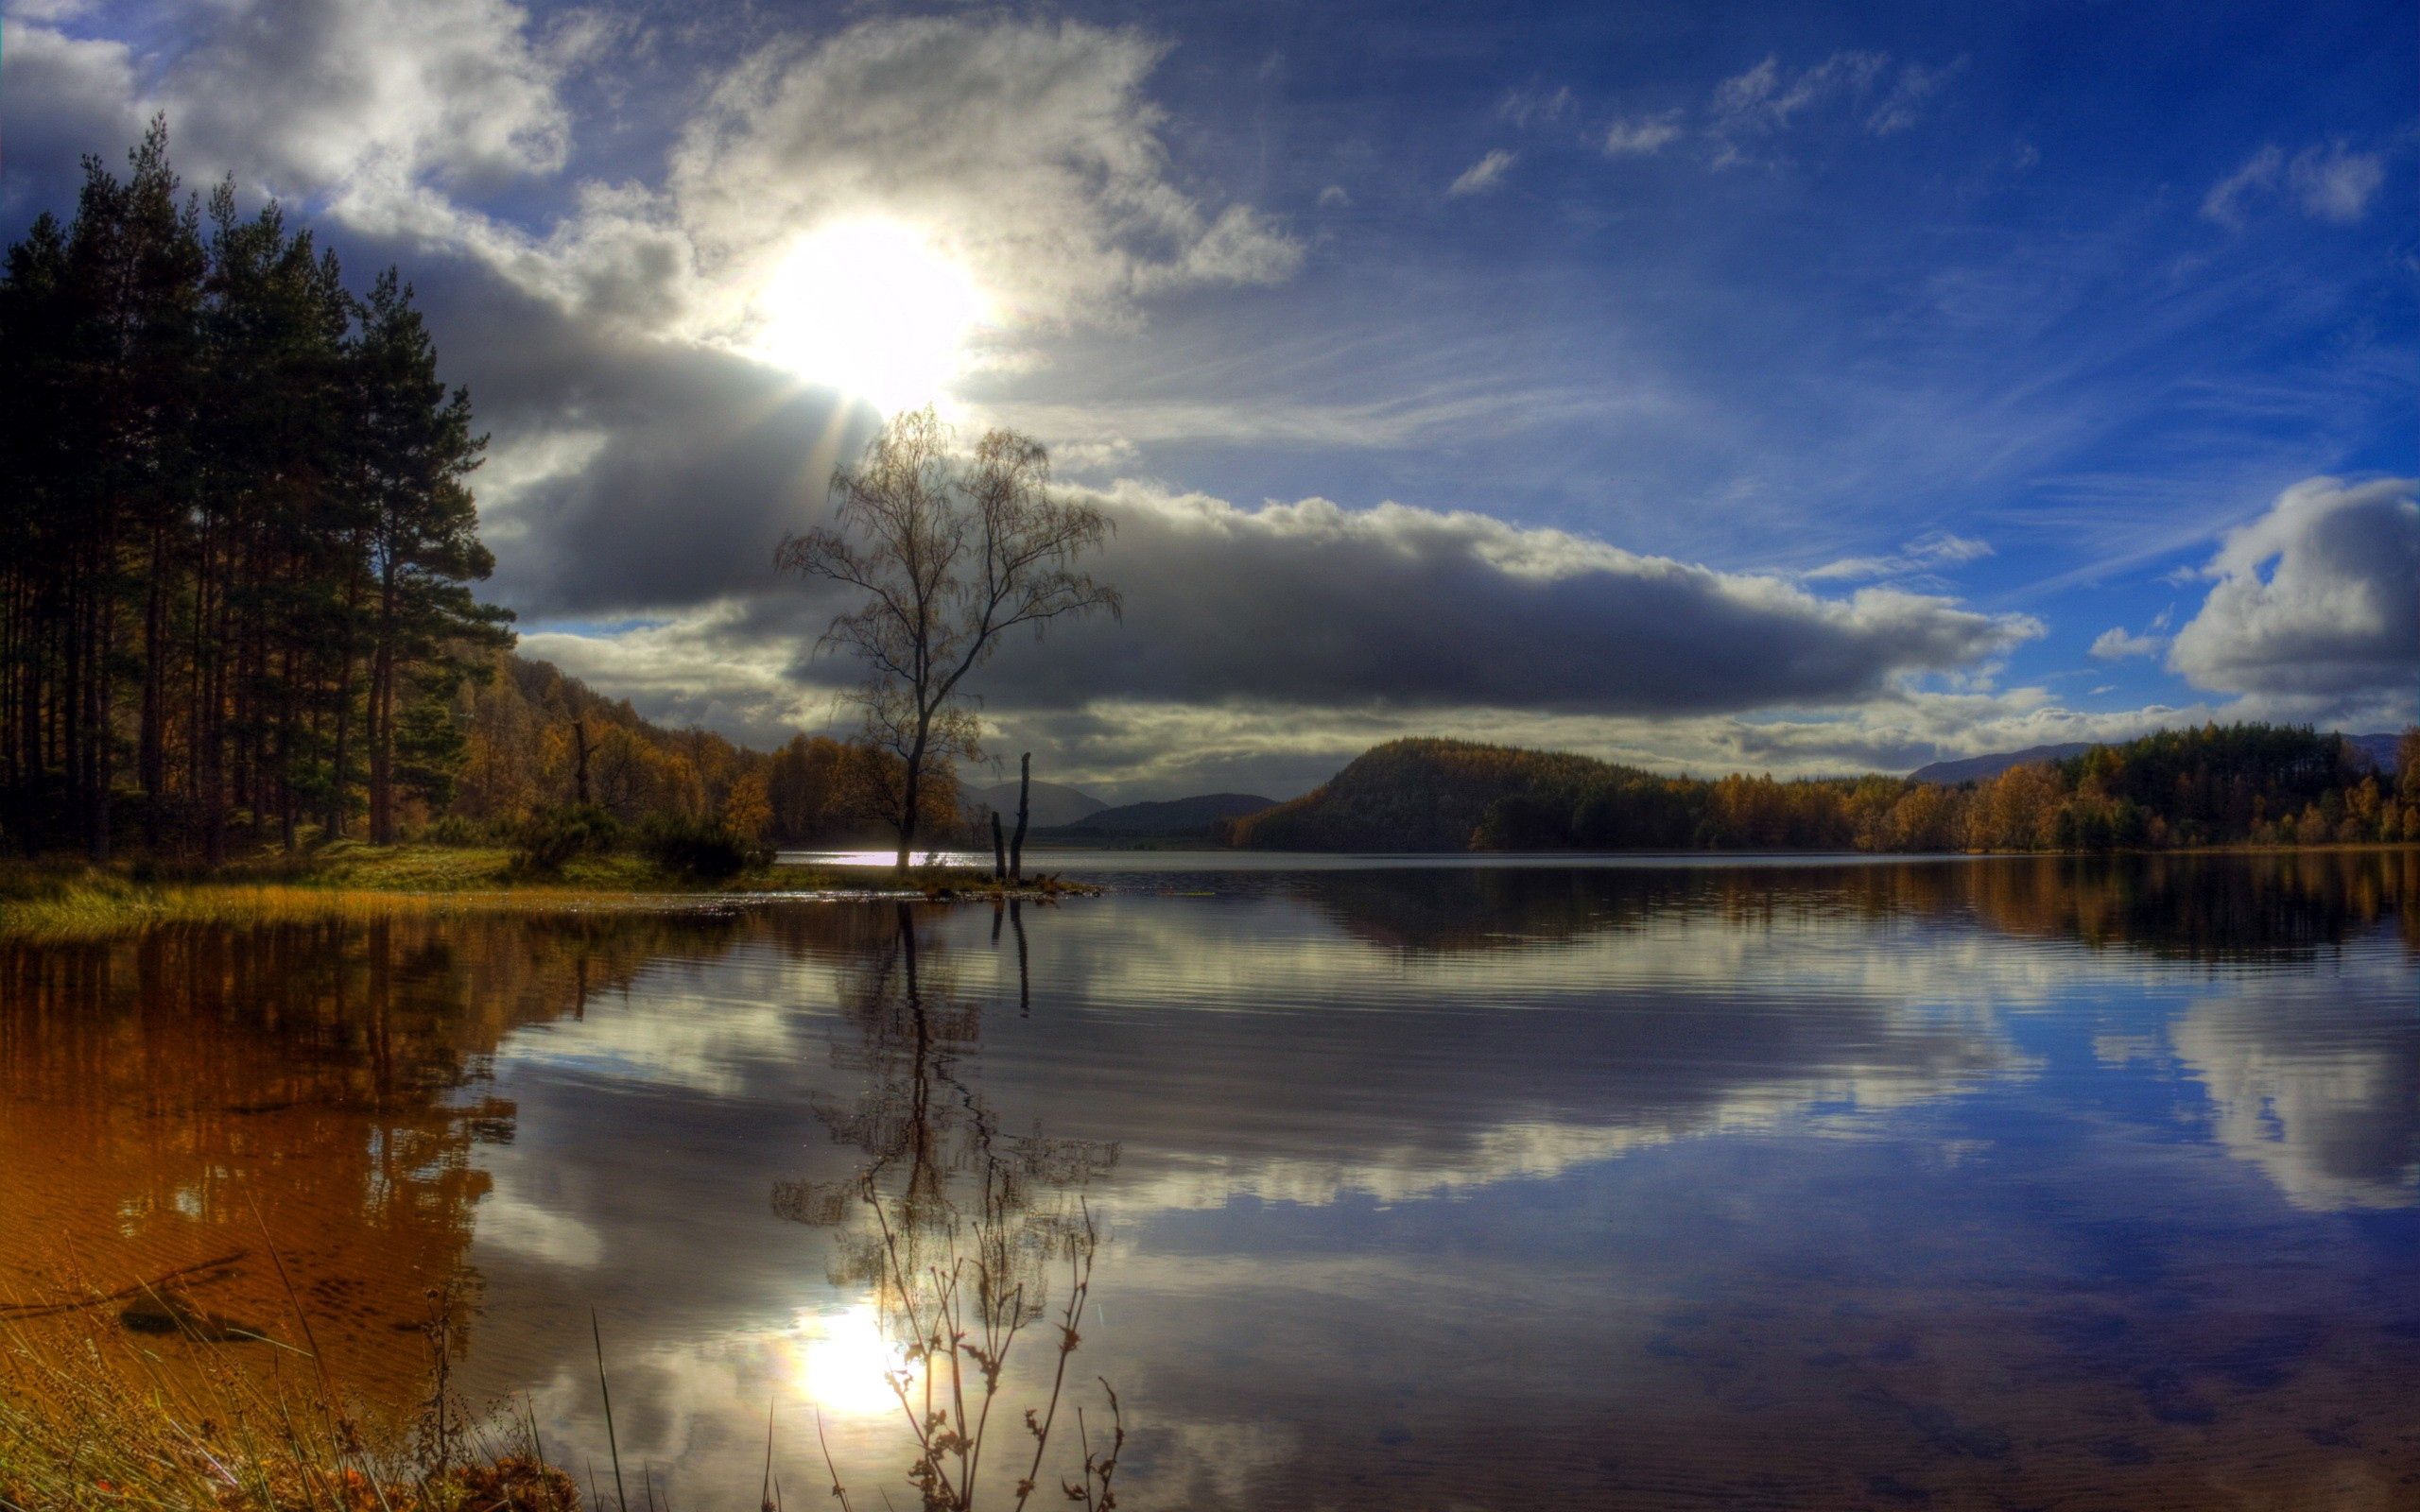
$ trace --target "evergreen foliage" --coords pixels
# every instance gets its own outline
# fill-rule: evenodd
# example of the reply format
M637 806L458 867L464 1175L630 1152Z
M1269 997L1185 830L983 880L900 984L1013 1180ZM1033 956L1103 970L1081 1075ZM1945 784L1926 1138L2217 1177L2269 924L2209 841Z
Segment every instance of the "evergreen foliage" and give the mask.
M246 217L224 183L202 203L181 193L156 120L121 179L92 158L72 222L43 216L9 252L0 285L0 335L12 366L11 402L0 415L0 470L9 496L0 522L0 835L24 850L73 846L100 860L123 838L221 860L233 839L295 845L302 829L333 838L365 816L372 839L393 839L403 809L440 810L450 800L463 742L448 713L455 691L510 640L507 612L477 603L472 586L492 571L467 481L482 452L464 391L446 388L410 289L389 269L360 298L346 290L337 260L272 204Z

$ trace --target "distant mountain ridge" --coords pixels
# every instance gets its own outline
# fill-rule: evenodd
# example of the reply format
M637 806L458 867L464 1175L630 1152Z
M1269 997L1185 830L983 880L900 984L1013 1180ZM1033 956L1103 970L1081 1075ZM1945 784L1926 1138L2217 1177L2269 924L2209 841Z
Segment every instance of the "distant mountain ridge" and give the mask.
M1276 800L1251 794L1218 793L1164 800L1153 800L1103 808L1070 825L1054 827L1054 837L1066 838L1090 833L1109 835L1211 835L1221 822L1273 808Z
M2083 754L2100 743L2080 742L2031 747L2023 749L1931 763L1910 773L1910 780L1923 782L1955 784L1990 780L2015 766L2058 762ZM2345 736L2377 771L2393 771L2398 737L2391 732Z
M1988 780L2018 765L2050 763L2078 756L2092 748L2094 742L2080 742L2036 746L2019 750L1935 762L1910 773L1910 781L1949 784Z
M1038 780L1031 783L1028 820L1031 828L1053 828L1078 823L1109 808L1107 802L1071 786ZM1013 780L984 786L964 788L965 797L998 813L1006 823L1013 825L1019 802L1019 783Z

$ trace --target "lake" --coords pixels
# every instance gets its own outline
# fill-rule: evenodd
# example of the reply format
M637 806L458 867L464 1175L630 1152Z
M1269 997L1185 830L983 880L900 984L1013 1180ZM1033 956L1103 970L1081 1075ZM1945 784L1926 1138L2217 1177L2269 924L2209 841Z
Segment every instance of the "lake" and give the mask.
M460 1297L456 1382L473 1400L523 1401L563 1463L607 1462L590 1317L603 1336L621 1460L688 1508L755 1505L769 1405L786 1505L825 1503L818 1415L857 1506L908 1505L908 1438L887 1385L902 1332L884 1233L927 1266L957 1251L994 1262L1032 1320L1002 1382L1005 1419L1047 1400L1073 1242L1098 1234L1064 1406L1098 1438L1114 1386L1129 1435L1117 1481L1128 1507L2412 1507L2420 1494L2420 851L2108 860L1357 862L1159 855L1033 856L1112 888L1053 907L818 902L156 934L107 946L0 946L0 1298L39 1299L196 1265L195 1300L283 1336L292 1331L271 1240L337 1376L369 1398L406 1403L423 1377L431 1291ZM268 1358L269 1345L163 1344Z

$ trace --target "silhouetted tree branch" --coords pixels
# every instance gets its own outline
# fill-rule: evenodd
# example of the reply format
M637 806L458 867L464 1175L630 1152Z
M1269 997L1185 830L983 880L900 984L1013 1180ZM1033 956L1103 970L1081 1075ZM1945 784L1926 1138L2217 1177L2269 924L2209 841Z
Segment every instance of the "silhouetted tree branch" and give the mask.
M1029 438L998 428L984 434L970 456L957 452L950 429L928 407L891 419L855 469L842 469L834 476L835 519L832 526L785 538L775 556L777 569L858 591L862 602L834 617L818 644L856 657L866 675L855 694L869 743L900 758L876 799L898 837L897 867L908 866L928 771L934 763L978 754L979 721L964 679L994 652L1003 632L1029 624L1038 635L1057 617L1122 609L1116 590L1076 569L1079 558L1103 542L1113 526L1100 509L1050 493L1047 452Z

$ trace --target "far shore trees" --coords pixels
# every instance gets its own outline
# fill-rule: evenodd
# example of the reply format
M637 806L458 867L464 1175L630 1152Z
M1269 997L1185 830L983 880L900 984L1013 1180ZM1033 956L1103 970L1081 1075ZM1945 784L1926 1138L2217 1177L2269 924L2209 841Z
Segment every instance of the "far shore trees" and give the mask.
M897 837L896 867L907 869L935 770L978 755L979 720L965 679L994 652L1005 631L1030 625L1038 636L1056 618L1122 609L1116 590L1078 570L1079 559L1103 542L1113 525L1099 509L1049 492L1047 454L1039 443L1003 428L986 432L970 455L957 451L952 432L929 406L889 421L857 466L835 473L833 525L785 539L775 553L777 569L854 591L862 601L833 617L819 644L856 657L864 676L852 696L862 712L866 742L899 760L876 766L873 802Z

